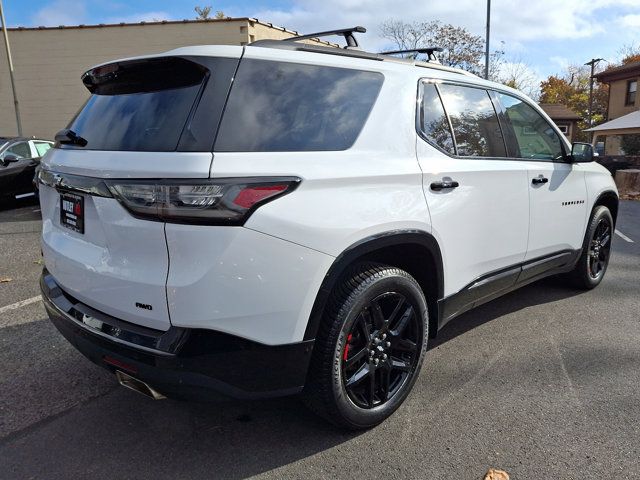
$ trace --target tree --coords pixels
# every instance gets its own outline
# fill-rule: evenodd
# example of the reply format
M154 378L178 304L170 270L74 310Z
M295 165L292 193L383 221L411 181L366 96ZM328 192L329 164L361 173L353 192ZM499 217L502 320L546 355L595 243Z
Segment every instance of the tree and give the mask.
M211 18L210 16L212 8L212 6L205 6L203 7L197 6L193 9L196 11L197 15L196 20L207 20ZM217 19L221 19L228 18L223 11L216 11L214 18Z
M492 73L490 68L490 79L523 92L536 100L539 96L539 90L540 86L538 76L522 59L516 58L508 61L501 59L496 63L495 71Z
M208 6L200 7L202 6L197 6L193 8L197 14L197 15L196 19L201 20L206 20L210 18L210 14L212 9L212 6Z
M383 37L393 42L394 48L403 50L430 47L440 47L445 50L438 56L442 64L453 67L461 68L481 76L483 69L484 41L481 36L474 35L464 28L448 24L444 24L439 21L405 23L399 20L390 19L380 25L380 31ZM411 55L414 59L417 55Z
M640 155L640 134L629 134L621 136L621 146L624 151L626 155Z
M621 59L621 64L624 65L640 61L640 44L630 43L632 44L627 44L620 48L617 53Z
M590 68L583 66L570 66L563 74L550 76L540 84L541 90L540 103L564 104L583 118L578 124L580 131L589 127L588 120L590 73ZM608 103L608 85L595 82L593 93L593 126L605 121ZM584 140L589 140L589 133L580 132L577 139Z
M464 28L435 21L406 23L402 21L390 19L380 25L381 35L392 42L395 49L406 50L429 47L440 47L445 50L437 56L443 65L464 69L482 77L484 71L485 41L481 36L472 34ZM537 97L537 78L528 66L520 60L506 61L503 41L500 48L490 53L489 78L494 81L504 83L515 88L522 89L528 94ZM419 59L419 55L411 54L406 56Z

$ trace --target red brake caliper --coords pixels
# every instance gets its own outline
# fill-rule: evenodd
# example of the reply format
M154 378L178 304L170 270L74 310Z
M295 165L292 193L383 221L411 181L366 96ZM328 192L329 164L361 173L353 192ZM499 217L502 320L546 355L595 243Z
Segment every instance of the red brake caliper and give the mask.
M343 356L343 360L345 361L347 360L350 344L352 338L352 334L349 334L347 338L347 342L346 343L344 352Z

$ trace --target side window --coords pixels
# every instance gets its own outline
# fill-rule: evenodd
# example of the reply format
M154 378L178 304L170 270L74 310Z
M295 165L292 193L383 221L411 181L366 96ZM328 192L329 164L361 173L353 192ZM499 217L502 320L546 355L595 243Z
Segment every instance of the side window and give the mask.
M455 156L455 147L449 123L444 110L439 94L435 85L428 83L422 83L422 102L420 116L420 130L429 141L437 145L445 151Z
M34 145L37 152L38 157L41 157L51 148L51 144L50 144L46 142L34 142Z
M512 127L517 141L519 151L518 158L547 160L551 161L563 157L563 150L561 138L548 122L532 107L518 98L500 93L496 93L505 111L506 116Z
M218 134L214 150L228 152L329 151L338 151L350 148L360 133L375 102L385 77L380 73L352 69L249 59L241 60L226 106Z
M21 142L14 145L9 148L4 152L3 157L9 154L14 155L19 158L30 158L32 157L30 148L27 142Z
M497 116L488 93L485 89L445 84L441 84L439 88L445 109L449 116L453 128L458 156L483 157L506 157L505 145Z

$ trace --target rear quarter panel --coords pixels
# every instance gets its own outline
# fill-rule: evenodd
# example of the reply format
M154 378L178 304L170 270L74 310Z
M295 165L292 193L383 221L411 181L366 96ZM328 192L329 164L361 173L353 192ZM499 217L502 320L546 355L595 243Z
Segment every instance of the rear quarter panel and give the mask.
M258 209L248 221L246 227L300 244L335 257L351 245L365 238L385 232L404 229L430 231L430 219L422 188L422 174L415 155L415 113L418 72L413 76L408 74L409 68L391 63L298 52L287 52L287 61L320 64L324 61L333 66L382 72L385 78L382 88L363 129L352 147L344 151L304 152L214 152L211 177L262 175L293 175L302 178L302 184L292 193L267 204ZM275 49L246 48L245 57L267 59L279 54Z

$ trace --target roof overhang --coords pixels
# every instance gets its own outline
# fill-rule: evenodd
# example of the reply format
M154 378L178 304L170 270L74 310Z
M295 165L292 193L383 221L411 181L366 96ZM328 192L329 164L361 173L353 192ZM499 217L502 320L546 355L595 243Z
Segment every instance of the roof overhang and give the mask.
M583 131L601 133L610 135L615 134L636 133L640 133L640 110L638 110L613 120L611 120L595 127Z
M601 82L608 83L619 80L630 79L640 76L640 62L634 62L630 64L611 68L595 74L594 78Z

